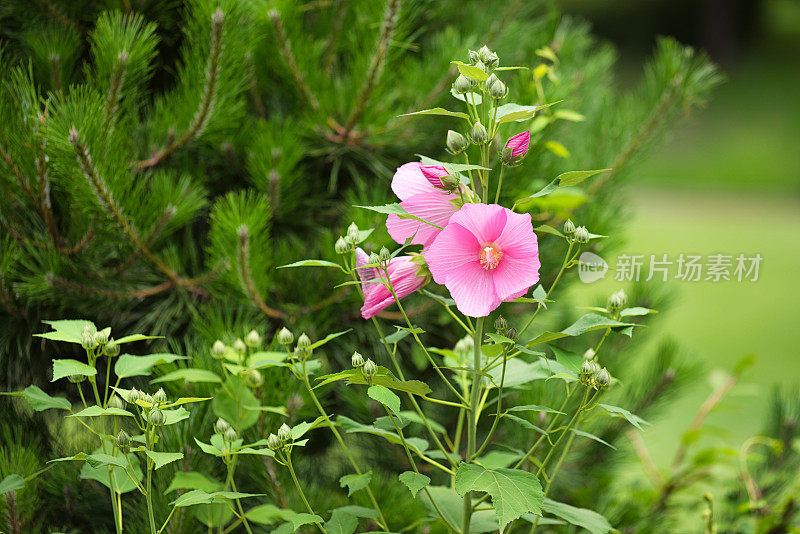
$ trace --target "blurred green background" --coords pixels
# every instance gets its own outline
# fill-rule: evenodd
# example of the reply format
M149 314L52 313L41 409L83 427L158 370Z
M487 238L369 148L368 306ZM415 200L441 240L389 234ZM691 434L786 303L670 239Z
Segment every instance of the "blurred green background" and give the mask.
M727 81L718 89L708 108L697 113L690 124L657 149L628 182L635 219L627 226L626 243L618 253L645 256L667 254L672 261L680 254L763 255L758 282L669 280L667 284L675 291L675 303L668 313L653 321L652 343L666 335L679 338L711 372L709 380L697 385L668 410L668 422L646 432L644 438L656 462L667 466L689 419L714 387L714 368L730 370L740 358L752 353L757 359L742 381L710 417L707 424L718 429L713 438L736 447L761 428L771 388L776 385L787 386L800 383L800 332L796 325L798 315L800 240L800 60L800 2L791 0L699 2L649 0L640 2L567 0L561 2L564 11L593 21L594 31L619 46L621 79L632 79L625 70L639 64L658 34L674 35L682 42L704 48L726 73ZM590 286L599 300L624 283L614 281L615 257L605 258L611 267L605 279Z

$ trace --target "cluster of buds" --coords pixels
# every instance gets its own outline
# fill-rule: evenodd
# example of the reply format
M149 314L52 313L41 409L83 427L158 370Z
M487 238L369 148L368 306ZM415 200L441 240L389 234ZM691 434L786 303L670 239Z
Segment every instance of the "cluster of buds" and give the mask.
M597 363L591 360L585 360L582 366L579 375L579 380L584 386L591 387L600 390L608 388L612 382L610 374L605 367L601 368Z
M283 423L276 434L270 433L267 439L267 447L272 450L276 451L284 449L293 442L292 433L292 429L285 423Z
M479 62L491 69L496 68L499 64L499 56L485 45L477 51L469 50L469 58L470 62L477 65Z
M310 339L304 332L298 337L294 352L294 356L302 360L306 359L311 356L312 352L311 344L312 344Z
M515 327L510 327L506 319L502 316L498 316L494 323L494 326L497 334L502 335L506 337L515 341L519 336L518 332ZM474 340L473 342L473 347L470 347L470 351L474 346Z
M334 249L337 254L344 255L352 252L357 244L361 242L361 233L357 225L353 221L348 227L344 236L340 236L335 243Z
M109 357L115 357L119 355L120 349L114 339L110 337L110 327L99 331L90 323L86 323L83 327L81 333L81 345L86 350L92 352L97 349Z
M625 290L620 289L620 290L610 295L608 299L607 306L609 310L613 313L619 310L626 304L627 300L627 296L624 291Z
M234 428L225 420L221 418L218 418L214 425L214 429L215 433L223 436L224 441L230 443L234 441L238 438L238 434Z

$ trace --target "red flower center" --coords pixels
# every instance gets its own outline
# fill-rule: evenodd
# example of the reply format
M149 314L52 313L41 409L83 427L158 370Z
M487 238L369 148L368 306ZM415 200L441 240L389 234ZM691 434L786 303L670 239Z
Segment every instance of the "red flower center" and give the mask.
M482 247L479 258L480 263L483 269L488 270L493 270L498 266L503 255L503 253L495 244L487 244Z

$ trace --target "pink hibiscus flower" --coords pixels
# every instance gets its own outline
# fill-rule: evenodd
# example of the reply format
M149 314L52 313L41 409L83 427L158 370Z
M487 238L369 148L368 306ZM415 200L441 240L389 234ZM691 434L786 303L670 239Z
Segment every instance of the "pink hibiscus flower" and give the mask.
M376 267L365 267L369 262L369 256L360 248L356 248L356 262L357 272L363 284L364 304L361 308L361 314L364 319L369 319L395 302L394 297L386 284L380 281L381 277ZM387 268L389 280L399 300L418 290L427 282L427 276L420 273L420 265L412 261L412 256L400 256L391 259Z
M453 214L459 209L461 203L460 196L456 193L449 193L443 190L440 178L448 174L444 168L439 166L423 166L420 162L405 163L396 171L391 184L392 189L401 200L400 205L409 213L444 228ZM441 230L428 224L412 219L403 219L395 215L389 215L386 224L389 235L400 245L413 236L411 244L419 244L426 248L431 244Z
M537 239L532 227L530 214L518 214L497 204L465 204L450 220L424 255L434 281L447 287L459 310L467 316L484 317L499 306L502 301L512 301L523 294L539 280L539 270L540 266Z
M525 130L509 139L505 146L506 148L511 150L511 158L519 158L524 157L528 150L530 145L530 130Z

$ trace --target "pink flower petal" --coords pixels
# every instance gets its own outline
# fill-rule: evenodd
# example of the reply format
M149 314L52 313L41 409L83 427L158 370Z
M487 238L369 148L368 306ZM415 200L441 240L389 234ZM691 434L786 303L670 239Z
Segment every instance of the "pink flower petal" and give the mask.
M451 217L451 222L459 224L471 232L481 245L491 243L499 238L506 223L507 213L511 211L496 204L487 205L485 204L465 204L456 214Z
M421 171L426 179L430 182L429 183L435 187L439 188L443 187L441 180L442 177L450 175L444 167L440 166L421 166Z
M506 223L500 235L495 241L495 244L500 247L504 254L517 258L538 258L538 245L536 235L532 228L531 217L529 213L520 214L508 211Z
M434 280L440 284L445 284L450 273L458 270L471 263L479 264L480 244L472 233L464 227L456 223L452 223L447 225L424 254L425 259Z
M530 143L530 130L526 130L508 139L506 146L506 148L510 148L512 152L512 157L517 157L524 156L528 151Z
M531 259L519 259L504 255L498 267L492 272L492 276L495 292L501 300L514 300L520 293L525 291L539 280L539 270L540 266L538 257Z
M413 262L410 256L395 257L390 262L387 270L391 285L398 299L402 299L416 291L424 285L427 280L425 276L419 276L419 265ZM395 302L395 297L387 286L383 283L378 283L374 277L372 282L363 284L365 301L361 309L362 317L367 320Z
M419 161L405 164L398 168L392 179L391 186L392 190L401 200L405 200L413 195L430 192L433 188L429 181L425 177L422 173L421 169L422 165Z
M485 317L500 305L500 300L495 291L491 272L483 269L478 263L470 263L457 270L451 271L447 279L447 286L453 299L455 300L457 308L465 315L472 317Z
M451 217L458 209L452 202L457 196L438 190L431 189L427 192L414 195L399 203L407 212L444 228L448 223ZM412 244L419 244L425 247L429 246L441 230L431 225L413 219L401 218L395 215L389 215L386 223L388 232L393 239L400 244L404 244L407 239L413 236Z

